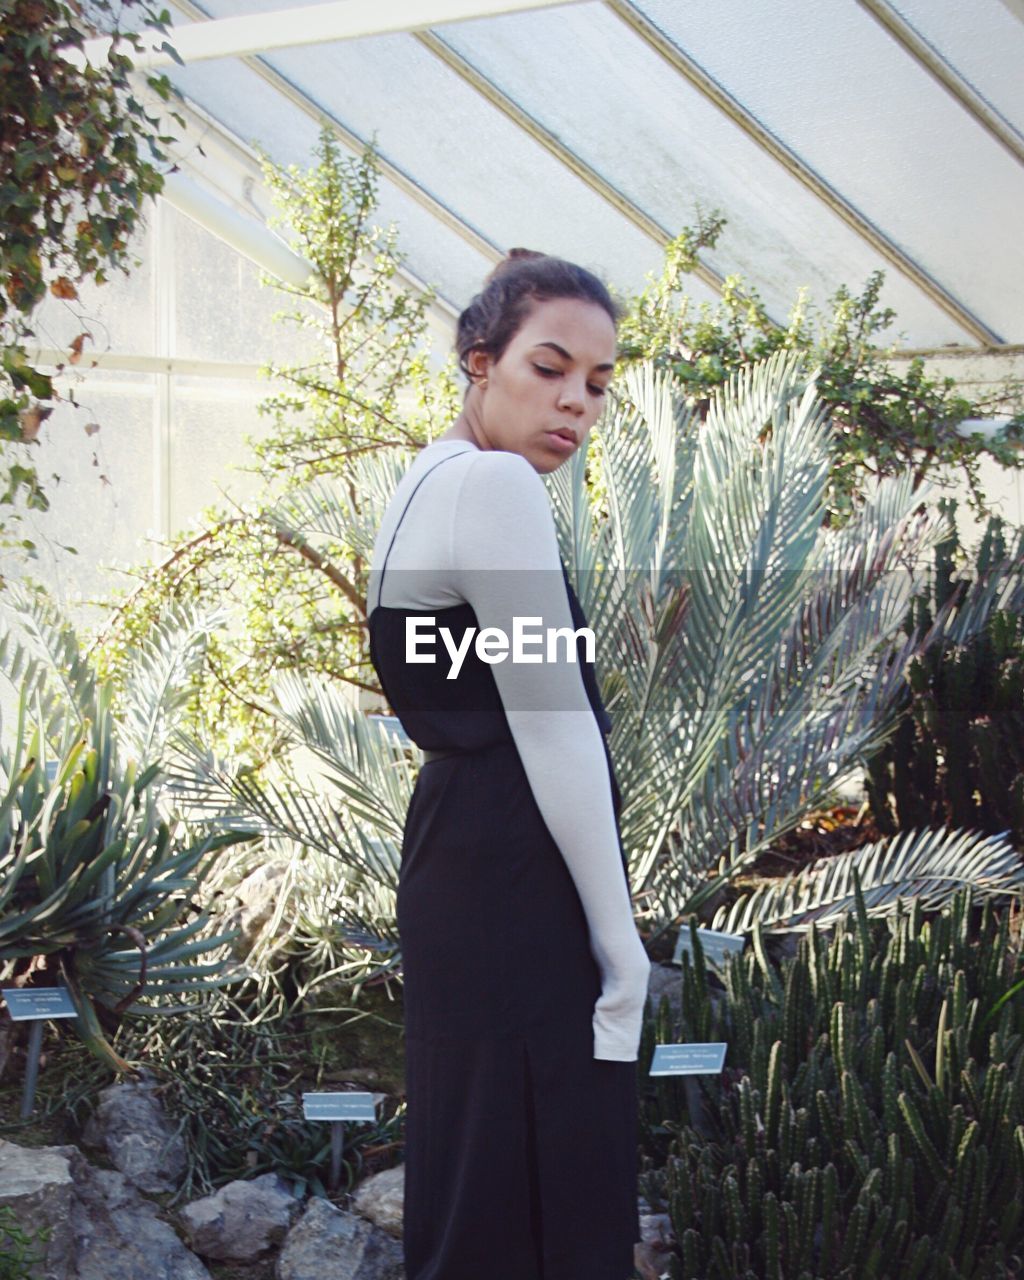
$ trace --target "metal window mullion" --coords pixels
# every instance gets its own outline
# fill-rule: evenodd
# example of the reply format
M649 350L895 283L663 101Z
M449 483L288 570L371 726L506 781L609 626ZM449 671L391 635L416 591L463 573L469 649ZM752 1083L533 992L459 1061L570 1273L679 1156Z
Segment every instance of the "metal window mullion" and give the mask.
M155 216L156 240L155 303L156 307L155 344L157 358L172 359L175 354L176 259L173 214L169 205L162 199L157 199ZM173 395L172 374L167 370L155 373L154 441L154 523L161 537L168 538L171 533L171 456L173 425Z
M1020 164L1024 164L1024 140L1019 133L945 58L939 51L885 0L857 0L861 5L918 65L928 72L939 85Z

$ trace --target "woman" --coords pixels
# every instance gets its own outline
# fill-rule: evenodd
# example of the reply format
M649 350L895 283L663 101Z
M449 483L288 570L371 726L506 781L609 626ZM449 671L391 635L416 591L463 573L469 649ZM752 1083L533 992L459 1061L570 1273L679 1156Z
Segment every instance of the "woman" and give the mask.
M634 924L618 827L618 794L602 730L611 728L583 642L546 649L547 628L583 628L586 622L564 572L542 474L555 470L582 446L601 409L616 356L616 308L602 282L578 265L514 249L459 318L456 346L469 383L462 412L448 431L418 455L398 486L377 537L368 597L371 656L389 701L409 735L426 753L406 818L396 910L403 951L407 1104L404 1245L407 1280L628 1280L638 1229L636 1198L636 1061L650 965ZM516 628L534 638L513 662Z

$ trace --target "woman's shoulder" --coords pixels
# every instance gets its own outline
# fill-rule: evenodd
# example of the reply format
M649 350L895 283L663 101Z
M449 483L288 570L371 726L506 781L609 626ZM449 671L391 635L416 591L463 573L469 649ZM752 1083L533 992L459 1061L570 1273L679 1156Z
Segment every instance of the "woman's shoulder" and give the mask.
M407 475L428 470L437 465L466 457L467 459L480 453L479 449L469 441L458 439L437 439L422 447L415 454L407 470Z
M541 495L546 492L541 477L523 455L514 452L499 450L474 450L472 456L463 463L463 491L470 490L482 495L489 493L498 495L523 494Z
M513 452L495 450L479 452L466 463L459 481L454 508L455 527L464 530L469 527L489 529L495 538L521 540L528 529L539 527L546 529L552 519L549 497L541 476L524 456Z
M422 448L415 456L403 476L396 498L402 502L429 475L436 472L428 487L446 505L456 501L506 502L527 500L546 501L546 490L540 476L523 455L505 450L484 450L467 440L456 438L437 440Z
M469 442L458 440L435 440L419 449L409 460L399 479L392 497L392 505L402 507L408 502L412 494L422 489L423 493L449 491L452 484L458 485L459 479L472 459L479 451ZM436 476L424 485L426 478L436 472Z

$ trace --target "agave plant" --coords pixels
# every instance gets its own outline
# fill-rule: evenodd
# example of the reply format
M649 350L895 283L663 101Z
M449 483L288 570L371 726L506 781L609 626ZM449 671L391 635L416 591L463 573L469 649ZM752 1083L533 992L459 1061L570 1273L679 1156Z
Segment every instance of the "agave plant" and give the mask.
M643 365L626 372L588 461L580 453L548 478L564 560L596 635L603 692L614 722L611 747L624 799L622 830L634 895L647 901L655 935L698 906L858 772L890 732L904 697L907 662L955 616L940 610L928 631L904 632L909 604L925 582L928 553L946 531L942 513L924 506L908 475L870 485L858 514L840 530L824 526L831 432L814 381L793 353L781 351L733 376L715 395L703 420L670 376ZM334 792L276 795L194 762L193 785L215 805L232 799L240 822L253 819L339 858L352 909L345 928L394 947L394 895L401 828L415 776L415 761L390 732L321 681L291 674L276 686L277 714L321 763ZM344 488L318 483L290 497L270 518L295 541L340 543L366 561L384 508L406 459L360 458ZM948 846L922 832L944 869L949 870ZM978 626L978 610L955 614L960 630ZM882 850L872 865L898 859ZM971 872L967 862L950 892Z
M211 936L208 915L195 907L196 890L217 852L251 833L189 827L172 811L163 783L160 755L214 620L184 610L169 612L140 649L127 682L128 706L120 718L114 714L112 683L97 680L79 649L74 630L48 599L13 590L8 597L19 611L29 644L9 630L0 637L0 669L19 689L17 728L0 742L0 964L8 980L34 960L62 977L77 1011L76 1028L91 1051L119 1071L130 1069L109 1043L107 1033L124 1013L169 1013L179 1009L169 999L219 986L234 979L221 957L198 963L229 940L229 935Z

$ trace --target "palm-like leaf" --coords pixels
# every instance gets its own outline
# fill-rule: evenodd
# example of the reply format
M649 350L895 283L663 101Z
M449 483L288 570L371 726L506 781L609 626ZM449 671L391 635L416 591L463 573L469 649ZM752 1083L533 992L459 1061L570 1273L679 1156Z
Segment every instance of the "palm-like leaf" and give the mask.
M264 516L268 523L295 539L317 542L324 540L346 546L366 561L370 558L378 528L390 497L411 459L411 454L404 450L391 449L357 456L351 460L344 481L328 481L318 477L299 490L292 491Z
M218 815L219 824L289 842L301 850L291 902L287 940L265 948L250 959L265 964L279 963L283 953L301 953L305 969L319 970L310 987L337 973L354 972L361 977L391 967L398 944L395 907L403 825L417 771L405 741L386 721L357 712L335 686L320 678L289 672L276 677L273 688L277 716L322 767L323 786L300 781L289 763L281 762L282 782L240 775L222 766L196 744L183 740L172 780L178 799L194 811ZM367 947L380 955L379 962L366 962Z
M615 726L612 747L624 795L623 838L630 855L634 891L648 893L666 919L694 906L715 887L710 868L729 876L851 774L888 731L903 689L903 668L917 640L902 633L907 607L923 580L923 556L944 531L937 515L916 513L922 497L903 478L881 483L871 494L859 519L839 533L822 528L830 433L812 381L792 353L779 353L741 371L715 397L702 424L686 410L681 389L646 366L630 372L602 434L600 482L607 497L607 518L596 524L585 499L582 464L555 481L555 505L575 567L596 570L579 578L579 593L603 643L600 659Z
M166 753L170 731L189 698L206 655L207 638L214 629L226 621L224 610L201 611L188 603L171 604L133 652L122 699L121 727L122 737L138 759L150 760L162 758Z
M15 582L5 594L5 605L12 608L25 639L20 639L11 628L5 626L0 642L0 672L21 692L26 693L35 721L49 738L61 730L70 706L83 718L91 712L95 695L95 678L91 667L82 655L74 628L47 594Z
M829 925L855 910L855 875L859 879L868 915L888 915L900 901L917 898L925 909L935 910L945 905L958 891L968 886L982 896L1019 895L1024 888L1024 860L1001 836L987 836L965 830L927 829L909 830L840 855L821 859L799 872L743 895L729 907L720 909L714 917L714 928L736 933L750 932L758 923L765 929L804 931L812 925Z
M345 799L350 817L391 838L400 838L417 769L400 736L378 718L364 716L336 688L321 678L303 677L295 673L282 673L274 682L273 691L282 717L304 745L312 751L325 767L326 775Z

